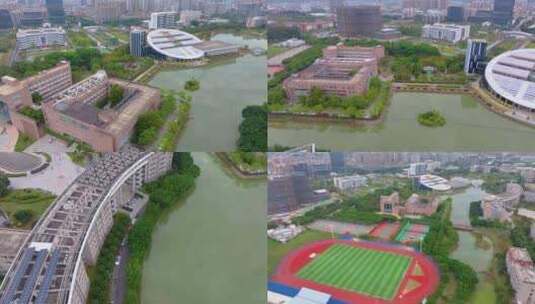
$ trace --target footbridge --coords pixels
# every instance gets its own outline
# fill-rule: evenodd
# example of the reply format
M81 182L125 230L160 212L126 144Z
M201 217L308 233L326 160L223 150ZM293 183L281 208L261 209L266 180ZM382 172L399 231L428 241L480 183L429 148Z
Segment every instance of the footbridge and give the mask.
M113 224L113 215L133 199L135 194L145 182L153 181L171 168L172 154L164 153L142 152L132 147L117 153L108 153L92 161L85 170L55 201L36 224L10 267L0 288L0 304L55 303L81 304L86 302L89 290L89 279L85 266L95 264L106 236Z

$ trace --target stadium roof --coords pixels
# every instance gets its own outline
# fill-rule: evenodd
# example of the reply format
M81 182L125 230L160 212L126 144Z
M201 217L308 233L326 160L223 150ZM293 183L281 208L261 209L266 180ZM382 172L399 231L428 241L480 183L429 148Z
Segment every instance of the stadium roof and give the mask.
M200 58L204 56L204 51L197 48L194 45L202 42L202 40L191 34L182 31L171 29L158 29L148 33L147 37L147 41L151 48L157 52L168 57L183 60L191 60Z
M451 185L450 185L449 181L439 176L433 175L422 175L419 180L422 185L430 189L438 191L446 191L451 189Z
M485 77L490 86L496 93L510 101L517 104L531 109L535 109L535 49L519 49L506 52L492 59L487 66L485 73Z

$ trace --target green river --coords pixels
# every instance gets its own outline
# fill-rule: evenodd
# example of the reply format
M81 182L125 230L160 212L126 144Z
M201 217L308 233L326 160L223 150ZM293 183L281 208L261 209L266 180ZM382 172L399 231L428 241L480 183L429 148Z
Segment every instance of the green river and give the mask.
M374 151L492 151L507 149L513 151L533 151L535 147L535 128L528 127L502 117L486 109L479 103L471 97L463 95L447 95L420 93L396 93L393 97L384 122L370 126L351 126L347 124L318 122L270 121L269 134L269 146L279 145L288 146L295 146L313 142L320 148L332 150ZM419 114L434 109L439 110L446 119L447 123L444 127L432 128L422 126L416 121Z
M226 59L215 59L216 63L212 63L202 67L187 69L162 70L153 77L149 84L156 87L178 91L182 90L185 82L191 78L195 78L200 81L200 89L192 93L192 107L189 120L178 142L176 151L204 151L208 152L231 151L236 150L236 142L239 136L238 126L241 120L241 111L248 105L263 104L267 98L267 77L266 68L267 60L265 55L259 56L248 54L238 58ZM256 47L267 48L267 40L239 36L231 34L217 34L211 39L242 45L246 45L252 48Z
M492 241L485 236L481 236L483 239L482 243L489 245L483 248L476 243L476 234L465 231L458 231L459 239L458 248L449 256L467 264L473 268L478 274L480 280L475 293L470 303L477 304L491 304L496 303L496 296L492 282L485 278L485 273L491 265L493 254ZM481 188L471 187L460 193L457 193L451 196L453 200L452 207L451 219L454 224L470 225L469 214L469 210L470 202L481 200L485 194Z
M265 236L266 218L266 183L262 181L249 181L239 180L228 174L221 166L218 160L206 153L193 153L194 161L201 169L201 174L191 195L163 218L153 234L152 249L144 265L142 290L141 294L143 303L204 303L264 304L266 300L266 261L267 261Z

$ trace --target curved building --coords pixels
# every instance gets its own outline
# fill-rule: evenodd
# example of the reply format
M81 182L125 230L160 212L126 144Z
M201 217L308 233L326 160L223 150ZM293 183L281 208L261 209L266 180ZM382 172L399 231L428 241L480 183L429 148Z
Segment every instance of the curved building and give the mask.
M359 6L345 6L337 8L336 12L337 32L342 36L347 37L370 36L374 35L383 28L383 20L380 6L366 5L361 5Z
M156 52L164 56L179 60L193 60L201 58L204 56L204 52L193 46L202 42L202 40L191 34L182 31L171 29L158 29L148 33L147 40L148 45Z
M489 62L485 71L485 79L492 94L504 102L514 107L524 111L535 112L535 49L519 49L506 52L496 57Z
M85 170L54 202L36 224L8 270L0 288L0 303L73 304L86 304L90 285L87 267L96 264L100 250L113 224L113 215L120 210L127 210L131 216L136 216L126 208L139 203L136 195L144 183L156 180L171 168L172 154L164 153L143 152L130 147L119 153L108 153L92 161Z
M439 176L433 175L422 175L419 179L419 183L426 188L436 191L446 191L452 189L451 185L448 180Z

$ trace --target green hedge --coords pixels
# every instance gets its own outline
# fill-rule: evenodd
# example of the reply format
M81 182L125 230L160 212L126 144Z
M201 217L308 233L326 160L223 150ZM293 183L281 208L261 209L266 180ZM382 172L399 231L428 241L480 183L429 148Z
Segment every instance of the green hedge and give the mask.
M140 294L142 279L143 265L146 257L150 251L153 231L161 216L166 213L169 208L175 205L189 193L194 187L196 178L200 174L199 169L194 163L189 153L174 153L173 160L173 170L156 181L146 185L144 187L149 196L149 200L146 209L136 222L131 231L128 237L129 258L126 266L127 278L127 289L125 303L134 304L141 303Z
M129 216L123 213L117 213L114 217L114 223L103 244L93 273L90 281L90 289L87 303L110 303L110 297L111 283L113 276L113 271L115 267L115 259L119 251L122 240L125 238L130 224L130 220Z

